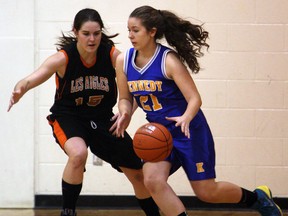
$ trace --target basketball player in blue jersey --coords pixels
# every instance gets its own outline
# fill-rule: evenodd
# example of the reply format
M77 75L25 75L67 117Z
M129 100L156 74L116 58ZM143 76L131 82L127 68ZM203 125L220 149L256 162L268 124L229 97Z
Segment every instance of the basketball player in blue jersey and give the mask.
M260 186L252 192L228 182L215 182L215 155L213 137L201 108L201 99L198 91L187 69L185 63L195 74L200 70L197 58L203 55L202 48L210 46L205 42L209 35L202 27L180 18L173 13L165 10L157 10L149 6L142 6L133 11L128 20L129 39L134 47L117 57L116 67L117 81L119 89L119 111L121 116L117 123L115 135L124 137L124 132L130 122L133 111L133 97L146 114L148 121L162 124L168 128L172 135L174 147L171 154L165 161L157 162L145 162L143 166L144 182L156 203L166 216L187 215L184 206L167 182L168 176L182 166L197 197L203 201L211 203L243 203L252 208L258 210L262 216L279 216L283 214L280 209L274 202L268 186ZM157 42L164 37L173 50Z
M159 211L157 206L144 186L142 170L142 162L134 153L132 145L132 140L126 132L124 138L116 138L109 130L113 123L111 118L117 121L117 115L114 116L112 110L117 100L117 93L115 67L116 58L120 52L114 46L114 42L110 39L118 35L107 36L104 32L104 26L101 18L98 12L92 9L87 8L78 12L75 17L73 27L73 34L65 35L59 38L58 47L58 52L47 58L45 62L34 72L17 83L12 94L9 104L8 111L29 90L43 83L55 73L56 79L56 91L54 104L50 110L52 114L47 117L52 129L56 141L68 156L68 161L63 173L62 184L63 205L62 216L76 216L76 203L82 188L83 174L88 153L87 148L89 147L92 152L99 157L109 163L117 170L124 173L133 185L136 197L141 207L148 216L160 216Z

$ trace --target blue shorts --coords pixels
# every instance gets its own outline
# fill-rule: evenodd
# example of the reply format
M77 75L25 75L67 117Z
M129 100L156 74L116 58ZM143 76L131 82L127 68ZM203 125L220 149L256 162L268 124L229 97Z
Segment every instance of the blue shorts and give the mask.
M174 128L171 132L173 137L173 149L170 156L166 160L172 163L171 174L175 172L182 166L187 176L190 181L201 180L216 178L215 165L215 153L214 142L211 131L209 127L203 114L201 112L199 116L196 117L202 119L196 125L190 124L190 140L181 132L181 127Z

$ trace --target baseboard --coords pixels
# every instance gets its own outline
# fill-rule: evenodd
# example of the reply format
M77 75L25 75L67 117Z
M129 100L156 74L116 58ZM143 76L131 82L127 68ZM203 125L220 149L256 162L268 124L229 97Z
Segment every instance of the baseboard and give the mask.
M131 208L135 209L139 208L138 203L134 196L130 195L125 196L111 195L81 195L77 203L78 208L87 208L110 209L120 209L122 208L127 209ZM233 204L211 204L200 201L197 197L193 196L180 196L180 198L188 210L189 209L213 209L218 210L216 209L223 210L232 209L243 210L247 210L247 208L241 205ZM62 197L59 195L35 195L35 208L57 208L61 207L62 201ZM275 202L279 205L282 210L288 210L288 198L274 198Z

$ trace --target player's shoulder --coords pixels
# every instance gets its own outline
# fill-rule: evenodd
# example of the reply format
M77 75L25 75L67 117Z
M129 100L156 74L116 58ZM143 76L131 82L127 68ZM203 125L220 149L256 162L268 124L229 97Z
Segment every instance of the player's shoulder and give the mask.
M53 55L52 54L52 58L54 58L54 61L61 65L68 64L69 58L67 52L63 50L61 50L59 51Z
M170 64L174 64L175 62L179 62L181 61L179 56L178 53L173 50L169 49L171 50L167 50L166 58L166 62L169 64L170 62Z
M65 52L61 50L62 51L59 51L53 54L47 58L47 60L48 62L53 64L59 66L63 65L68 62L68 57L66 53L67 52Z
M120 53L119 53L118 57L117 55L116 66L118 64L119 65L123 65L125 61L126 57L127 52L126 54L126 52L122 52Z
M122 61L122 63L125 57L125 53L121 52L123 53L119 53L119 55L117 57L117 61Z

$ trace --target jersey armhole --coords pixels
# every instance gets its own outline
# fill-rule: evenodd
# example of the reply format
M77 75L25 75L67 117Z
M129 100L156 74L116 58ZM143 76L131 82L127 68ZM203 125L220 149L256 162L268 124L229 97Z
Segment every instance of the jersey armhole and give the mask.
M127 49L125 53L124 54L123 69L124 75L125 73L127 77L127 70L129 57L129 53L130 49Z
M169 78L167 75L166 68L165 66L166 62L167 54L173 50L168 49L163 52L163 53L161 65L161 69L163 76L167 79L172 80L172 78Z
M69 59L68 55L65 50L61 50L58 52L62 52L65 56L66 62L66 67L68 65Z
M115 50L115 46L112 46L110 52L110 59L112 63L113 61L113 54Z

